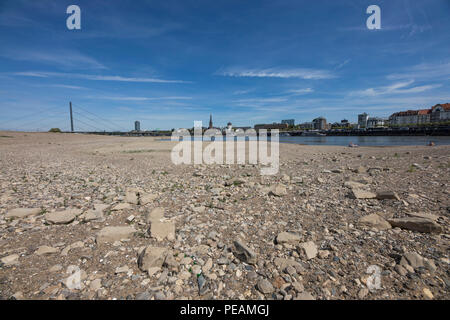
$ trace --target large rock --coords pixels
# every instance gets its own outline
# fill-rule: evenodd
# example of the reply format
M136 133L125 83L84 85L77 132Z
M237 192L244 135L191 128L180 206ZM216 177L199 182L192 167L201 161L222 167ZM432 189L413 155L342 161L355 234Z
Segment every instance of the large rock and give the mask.
M312 259L316 257L318 253L318 249L316 245L313 241L309 241L299 245L300 250L304 252L306 256L307 260L308 260Z
M388 222L394 227L398 227L404 229L426 233L441 233L443 230L442 226L441 226L434 221L426 218L416 217L404 217L406 218L389 219Z
M39 208L17 208L10 210L6 213L5 218L23 218L25 217L38 215L41 211L41 209Z
M138 258L138 266L141 271L148 272L149 269L156 268L162 268L165 258L167 254L167 249L162 247L148 246L141 252Z
M376 194L372 192L364 190L353 188L350 193L351 198L358 199L372 199L376 198Z
M423 218L431 220L436 221L439 219L439 216L433 214L425 213L405 213L409 216Z
M392 227L389 222L388 222L383 218L377 214L370 214L359 219L359 224L374 228L378 230L384 230L391 229Z
M81 211L80 209L67 209L69 210L46 213L45 218L48 224L67 224L71 222L76 218L77 214L77 213Z
M151 212L147 214L146 219L147 223L150 223L154 221L159 221L164 218L164 208L160 207L156 207L158 208L154 208Z
M175 223L170 221L154 221L152 222L151 223L150 232L151 236L155 238L160 241L164 239L173 240L175 239Z
M293 233L287 232L282 232L277 236L276 241L278 244L289 243L297 243L301 240L299 235Z
M131 209L132 207L130 203L120 203L116 205L112 208L112 211L116 211L128 209Z
M120 240L129 238L136 230L133 227L129 226L108 226L110 227L105 227L99 231L96 238L96 242L99 243L103 243L112 242Z
M235 240L233 244L234 244L234 253L240 260L249 264L256 264L257 260L257 256L256 253L240 241L239 240Z

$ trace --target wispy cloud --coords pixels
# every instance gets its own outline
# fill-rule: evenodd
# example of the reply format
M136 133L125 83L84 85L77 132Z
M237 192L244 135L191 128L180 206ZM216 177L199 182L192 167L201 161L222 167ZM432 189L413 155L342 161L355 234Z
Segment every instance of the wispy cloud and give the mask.
M280 78L291 78L310 79L314 80L321 79L327 79L336 78L336 75L330 71L326 70L303 68L296 68L290 69L276 68L256 69L252 69L230 68L231 69L221 70L216 73L216 74L224 76L237 77L257 77Z
M95 98L118 101L148 101L169 100L191 100L192 98L193 97L181 96L177 96L157 97L108 97L106 96L102 97L98 97L96 96Z
M315 91L311 88L305 88L301 89L297 89L289 90L286 92L289 93L293 95L302 95L314 92Z
M390 80L394 80L409 79L414 78L423 80L427 79L442 80L450 80L450 62L446 62L438 64L440 63L433 64L425 63L416 65L408 68L408 70L403 72L390 74L386 77Z
M351 92L350 95L369 96L377 96L391 94L404 94L419 93L436 88L440 87L440 84L432 85L425 85L412 87L408 87L415 81L413 80L403 82L399 82L386 86L374 88L369 88L364 90L356 91Z
M191 83L190 81L178 80L169 80L154 78L122 77L124 76L108 75L95 75L87 74L71 73L49 72L16 72L11 75L21 76L34 77L61 77L73 79L81 79L97 81L108 81L131 82L154 83Z
M15 50L7 49L0 53L1 57L13 60L22 61L27 61L47 64L50 65L56 65L61 67L82 69L84 68L107 69L104 65L93 58L72 50L57 50L53 52L38 51L29 48L27 49L13 49Z

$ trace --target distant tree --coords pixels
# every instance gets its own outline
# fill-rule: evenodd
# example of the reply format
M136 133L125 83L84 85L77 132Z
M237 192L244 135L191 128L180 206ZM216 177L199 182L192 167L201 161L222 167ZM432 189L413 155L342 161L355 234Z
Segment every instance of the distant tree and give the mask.
M60 128L52 128L48 131L50 132L57 133L61 133L61 132Z

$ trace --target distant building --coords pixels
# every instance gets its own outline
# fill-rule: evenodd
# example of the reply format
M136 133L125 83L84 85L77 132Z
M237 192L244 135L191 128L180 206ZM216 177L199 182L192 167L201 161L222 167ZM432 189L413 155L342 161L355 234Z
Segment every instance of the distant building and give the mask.
M139 121L135 121L135 131L140 131L140 122Z
M210 114L209 127L209 129L212 129L213 127L212 114Z
M275 129L280 129L278 130L287 129L288 127L288 126L285 122L284 124L280 123L275 123L271 124L258 124L254 126L254 129L257 130L264 129L268 130Z
M313 129L313 123L311 122L303 122L305 123L301 123L297 126L301 129L304 130L308 130Z
M358 124L360 128L366 128L367 126L367 122L369 117L367 113L364 112L364 113L358 115Z
M432 107L431 110L431 114L430 118L431 122L443 122L450 121L450 103L445 103L447 104L438 104Z
M313 128L316 130L327 130L328 128L326 120L324 117L319 117L315 119L313 119Z
M382 118L378 117L369 117L367 121L367 128L371 128L382 127L385 125L386 120Z
M295 124L295 119L286 119L288 120L283 120L282 119L281 124L287 124L289 126L294 126Z
M340 125L341 123L341 127L347 128L351 127L351 123L346 119L342 119L344 120L341 120Z
M429 109L414 110L410 110L399 112L393 114L389 117L389 121L390 125L413 125L428 124L444 122L450 121L450 102L445 104L438 104Z

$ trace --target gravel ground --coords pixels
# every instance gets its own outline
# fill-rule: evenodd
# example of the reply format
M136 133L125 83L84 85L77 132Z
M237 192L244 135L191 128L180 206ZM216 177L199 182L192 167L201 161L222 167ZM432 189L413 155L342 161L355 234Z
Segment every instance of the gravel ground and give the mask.
M0 299L347 299L449 299L450 146L360 147L280 145L280 173L274 176L260 176L260 165L173 165L169 159L173 143L147 137L116 137L70 134L0 132Z

